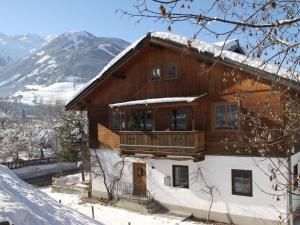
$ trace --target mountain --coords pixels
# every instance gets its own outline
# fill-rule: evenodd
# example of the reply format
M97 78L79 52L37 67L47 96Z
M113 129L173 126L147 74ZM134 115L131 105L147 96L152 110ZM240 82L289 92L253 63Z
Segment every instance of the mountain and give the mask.
M1 33L0 34L0 67L2 67L14 61L22 58L30 52L34 50L35 49L39 49L41 48L43 44L47 42L47 39L35 34L23 34L19 35L11 36Z
M31 101L38 97L47 98L55 97L59 95L63 99L68 97L85 83L99 73L106 64L121 51L130 44L122 39L102 37L97 37L85 31L79 31L77 32L68 32L55 37L46 44L38 51L31 53L17 62L9 64L0 70L0 92L2 96L15 95L19 95L26 101Z

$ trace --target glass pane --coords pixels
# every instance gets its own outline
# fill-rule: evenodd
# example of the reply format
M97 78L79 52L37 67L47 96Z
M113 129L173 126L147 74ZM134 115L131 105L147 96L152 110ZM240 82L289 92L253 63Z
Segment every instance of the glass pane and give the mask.
M177 110L172 110L171 113L171 121L170 122L171 130L176 130L176 120Z
M226 124L225 117L225 106L223 105L220 105L216 106L216 128L225 128Z
M133 112L132 116L131 117L128 122L128 129L131 130L140 130L139 120L139 116L137 112Z
M231 128L236 128L237 126L238 121L237 114L237 105L235 104L231 104L233 105L228 105L228 110L227 108L228 112L228 126Z
M126 116L125 112L121 112L120 114L121 120L121 129L125 130L126 128Z
M111 129L118 130L120 129L120 113L116 111L113 111L111 114Z
M176 118L177 128L175 129L180 130L186 130L187 128L187 110L185 109L178 109L177 112Z
M145 128L145 115L143 111L139 111L141 112L138 112L139 116L138 119L139 117L139 128L140 130L144 130Z
M236 177L238 176L234 177L234 192L239 193L247 194L251 194L251 178L247 177L249 178L243 177Z
M171 130L186 130L187 128L187 109L175 109L171 111L171 120L170 122Z
M146 111L146 114L145 119L146 117L145 125L146 125L145 129L148 130L152 130L152 112L150 111Z
M174 186L177 187L181 187L188 188L189 186L189 180L188 167L186 166L174 166L174 170L173 168L174 174L173 173L174 179Z
M166 77L169 78L176 78L177 74L177 69L175 65L167 65L167 73Z
M152 80L155 80L160 79L161 74L160 73L160 68L156 67L157 68L153 68L151 74Z

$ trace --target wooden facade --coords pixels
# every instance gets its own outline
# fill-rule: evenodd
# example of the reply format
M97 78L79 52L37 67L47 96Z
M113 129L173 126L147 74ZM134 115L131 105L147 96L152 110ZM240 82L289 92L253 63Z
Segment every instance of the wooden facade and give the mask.
M80 100L86 105L88 112L90 147L95 148L102 147L120 150L125 154L142 153L161 155L193 155L198 153L230 155L237 154L247 154L240 145L242 128L239 123L232 129L217 129L216 124L216 105L232 103L237 106L237 114L244 112L257 113L263 102L271 98L272 104L272 113L281 116L282 109L281 94L271 89L271 83L252 73L248 73L239 67L216 61L192 52L188 48L177 46L154 40L144 45L119 65L115 70L111 72L111 76L107 76L91 91ZM201 96L206 95L192 102L186 102L146 105L136 105L123 107L109 108L110 104L136 100L171 97L196 96ZM138 131L130 130L128 124L132 114L136 110L149 110L152 114L152 125L151 130ZM183 108L187 111L187 125L185 130L173 131L170 124L172 110ZM124 112L123 125L118 131L111 128L111 114L114 110ZM170 64L176 66L176 78L167 78L167 68ZM150 75L153 68L160 68L160 79L152 80ZM267 112L264 117L272 122ZM115 75L122 74L122 76Z

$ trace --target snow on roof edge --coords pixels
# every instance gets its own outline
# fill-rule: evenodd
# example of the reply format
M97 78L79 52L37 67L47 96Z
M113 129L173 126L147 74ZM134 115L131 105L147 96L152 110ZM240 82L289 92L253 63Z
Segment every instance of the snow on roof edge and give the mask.
M247 52L246 49L242 46L240 44L239 39L229 39L229 40L217 42L214 42L213 44L218 46L223 47L224 50L233 51L235 51L237 49L241 49L241 50L245 56Z
M202 97L206 95L207 93L204 94L199 96L180 97L173 97L157 98L147 99L130 101L117 103L111 104L109 106L110 108L126 106L135 105L144 105L153 104L168 103L181 102L185 102L189 103L194 101L197 99Z
M191 42L191 47L195 49L200 53L210 53L215 57L220 57L223 59L227 58L240 63L243 64L251 66L269 73L277 74L278 66L268 63L264 64L262 60L254 59L238 53L222 49L222 46L218 46L215 44L209 43L196 39ZM151 33L151 36L166 40L167 40L178 43L183 45L187 45L188 41L190 41L190 39L186 37L178 35L165 32L153 32L155 33ZM285 73L288 72L286 68L280 68L278 75L287 78L290 78L285 75ZM296 80L299 82L299 78Z

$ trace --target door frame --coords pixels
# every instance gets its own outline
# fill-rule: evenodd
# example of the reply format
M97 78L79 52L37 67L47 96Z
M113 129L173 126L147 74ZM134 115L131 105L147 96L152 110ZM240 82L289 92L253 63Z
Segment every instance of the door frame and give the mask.
M132 175L133 183L133 194L137 195L146 196L147 194L147 168L146 163L133 162L132 164L133 172L133 177ZM138 173L138 169L143 169L143 174L141 177Z

